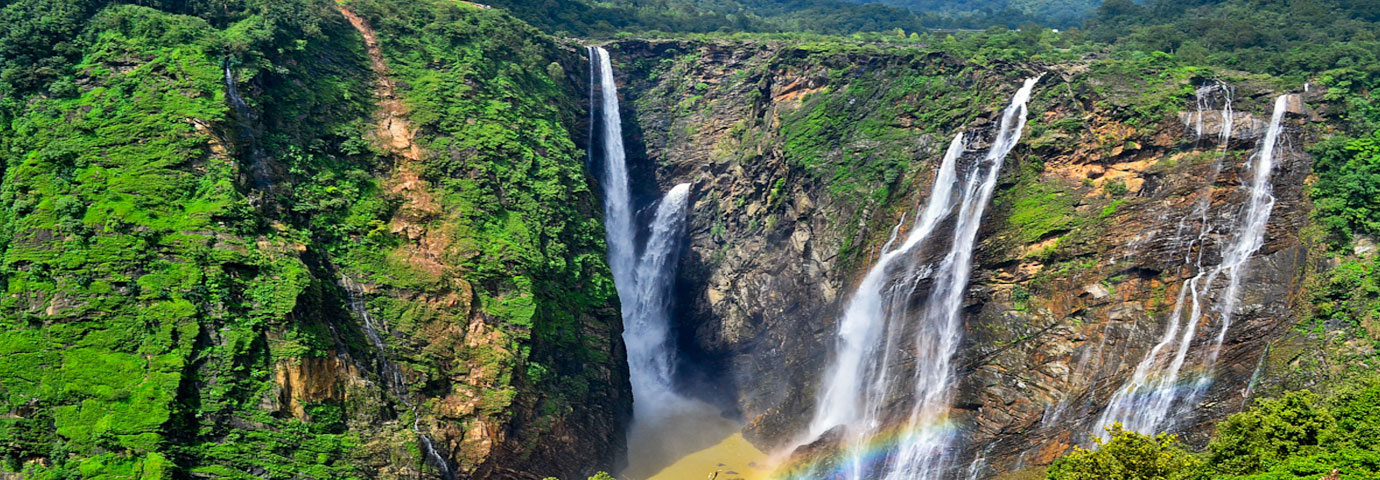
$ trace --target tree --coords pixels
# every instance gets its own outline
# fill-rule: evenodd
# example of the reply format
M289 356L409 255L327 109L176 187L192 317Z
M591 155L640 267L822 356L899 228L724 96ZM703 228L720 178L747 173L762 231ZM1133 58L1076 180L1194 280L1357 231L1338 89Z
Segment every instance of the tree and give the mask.
M1354 234L1380 235L1380 129L1369 138L1352 139L1334 138L1320 143L1310 150L1317 157L1315 169L1318 179L1311 191L1317 210L1316 215L1338 244L1348 244Z
M1153 437L1125 430L1118 422L1107 429L1110 436L1110 441L1096 440L1097 445L1092 449L1077 448L1072 454L1054 461L1047 473L1048 480L1186 480L1203 478L1200 459L1178 446L1174 435L1160 434Z
M1306 391L1288 392L1282 398L1263 400L1250 410L1233 415L1218 425L1218 433L1209 446L1210 462L1219 473L1248 474L1262 472L1295 454L1314 453L1324 432L1332 428L1333 420L1329 413L1320 407L1316 396Z

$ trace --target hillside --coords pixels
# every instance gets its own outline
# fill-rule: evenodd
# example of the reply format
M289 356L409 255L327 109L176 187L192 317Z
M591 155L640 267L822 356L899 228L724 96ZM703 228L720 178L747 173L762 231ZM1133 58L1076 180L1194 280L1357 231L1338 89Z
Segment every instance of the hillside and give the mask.
M379 30L368 43L333 2L251 3L226 15L167 11L132 5L65 7L57 1L8 4L7 17L64 14L70 24L32 23L66 36L35 69L15 62L3 73L11 88L4 101L4 285L0 438L8 470L39 478L95 475L312 477L405 476L454 470L472 472L540 465L552 474L592 473L593 463L571 462L551 441L534 451L538 436L573 435L565 444L611 459L628 403L619 347L616 297L604 262L599 220L576 140L583 76L565 74L558 65L576 53L499 12L456 5L359 2L348 5ZM422 34L422 28L439 21L456 28ZM498 56L516 61L505 68L483 60ZM30 35L8 22L10 35Z

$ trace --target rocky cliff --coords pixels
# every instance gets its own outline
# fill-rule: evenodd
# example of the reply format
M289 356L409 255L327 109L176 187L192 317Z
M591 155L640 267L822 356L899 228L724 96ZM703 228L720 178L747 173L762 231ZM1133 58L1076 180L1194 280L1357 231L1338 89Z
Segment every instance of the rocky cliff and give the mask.
M625 77L625 124L635 125L636 152L649 184L665 186L688 181L696 185L690 233L677 284L678 345L684 354L683 389L741 413L753 440L767 448L789 447L809 418L818 379L829 357L839 309L893 226L921 202L947 140L961 129L984 133L1021 79L1040 75L1026 137L1007 162L994 206L983 223L975 272L968 293L955 414L966 434L960 457L980 478L1047 463L1076 445L1087 445L1101 410L1163 334L1179 291L1197 271L1189 257L1215 266L1246 200L1240 177L1262 139L1275 95L1290 93L1270 78L1142 61L1080 59L1041 64L966 57L951 46L911 46L758 41L625 41L610 45ZM1303 149L1328 128L1314 108L1326 109L1317 93L1291 97L1285 135L1288 141L1272 180L1277 200L1263 247L1249 262L1240 302L1209 391L1175 429L1199 445L1212 422L1240 409L1253 393L1277 380L1293 350L1268 349L1298 322L1303 280L1314 268L1304 230L1311 208L1302 191L1312 163ZM1225 149L1217 140L1225 122L1215 107L1205 109L1197 126L1196 88L1218 82L1232 87L1234 112ZM1209 234L1198 244L1195 215L1203 216Z

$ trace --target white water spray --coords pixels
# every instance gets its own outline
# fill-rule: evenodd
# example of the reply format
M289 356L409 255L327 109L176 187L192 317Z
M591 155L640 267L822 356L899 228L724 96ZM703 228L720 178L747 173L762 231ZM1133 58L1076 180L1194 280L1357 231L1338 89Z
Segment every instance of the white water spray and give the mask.
M679 398L672 389L673 350L669 344L668 296L689 196L689 184L676 185L661 200L650 228L650 236L639 259L636 250L631 204L616 85L608 52L601 47L589 47L591 66L599 74L604 158L602 186L609 261L621 302L624 327L623 338L627 347L634 403L634 421L646 421L669 408L668 399Z
M662 199L650 228L651 235L634 269L635 277L631 290L632 296L623 299L624 341L627 347L634 403L634 421L645 421L657 418L682 397L673 392L672 374L675 350L668 344L670 324L668 296L671 284L689 195L689 184L679 184L666 193Z
M1002 115L996 135L986 155L961 172L958 163L965 149L964 134L955 136L941 164L928 200L902 244L884 252L854 292L840 320L835 359L826 372L806 441L812 441L832 429L843 428L848 454L845 469L849 478L921 479L938 477L943 472L952 435L946 424L954 379L952 362L962 331L961 306L971 270L972 253L981 218L992 195L1004 160L1020 139L1027 117L1027 103L1038 78L1026 80ZM901 420L905 425L898 443L880 460L864 455L869 443L901 412L889 411L898 394L909 398L910 407ZM934 266L916 257L921 251L942 245L949 241L947 254ZM916 312L911 306L921 280L933 280L926 303ZM951 238L935 237L938 225L955 216ZM893 363L913 363L911 377L892 372Z
M1206 215L1206 195L1200 202L1202 221L1197 241L1197 254L1190 256L1199 272L1181 288L1164 335L1138 365L1130 380L1115 393L1097 423L1094 435L1105 436L1105 429L1120 422L1125 429L1145 434L1153 434L1165 429L1173 418L1176 404L1182 409L1190 408L1212 383L1212 373L1239 300L1240 283L1249 260L1264 244L1264 233L1275 201L1270 180L1274 165L1276 147L1280 140L1287 96L1281 96L1276 99L1270 124L1261 148L1243 179L1242 187L1249 189L1249 197L1241 215L1232 242L1222 251L1222 263L1206 270L1202 267L1203 242L1210 233ZM1181 371L1187 360L1207 306L1207 298L1217 280L1225 273L1227 281L1212 309L1217 318L1217 331L1200 358L1203 372L1191 385L1181 385ZM1230 134L1230 123L1226 123L1222 135L1223 153Z

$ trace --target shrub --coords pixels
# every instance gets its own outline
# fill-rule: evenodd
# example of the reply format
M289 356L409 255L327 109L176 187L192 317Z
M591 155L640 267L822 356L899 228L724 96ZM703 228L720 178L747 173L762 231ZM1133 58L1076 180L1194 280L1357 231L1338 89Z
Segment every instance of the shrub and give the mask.
M1140 480L1175 480L1205 478L1199 473L1201 460L1177 445L1175 435L1161 434L1152 437L1124 430L1120 424L1115 424L1107 429L1110 436L1110 441L1095 440L1098 445L1093 449L1077 448L1073 453L1054 462L1047 473L1048 480L1092 480L1115 479Z
M1123 182L1119 180L1109 180L1104 186L1104 190L1109 196L1116 197L1120 197L1126 195L1129 191L1127 185Z
M1318 179L1310 190L1316 209L1315 216L1324 227L1336 246L1349 244L1354 234L1380 235L1380 192L1376 186L1380 184L1380 129L1367 138L1353 139L1338 137L1319 143L1309 150L1316 158L1315 169Z

